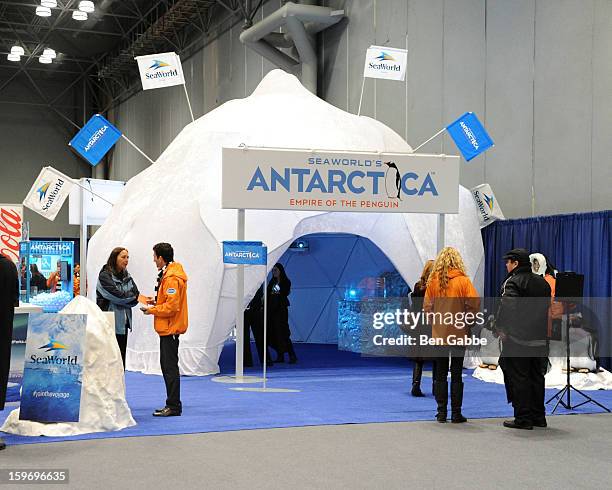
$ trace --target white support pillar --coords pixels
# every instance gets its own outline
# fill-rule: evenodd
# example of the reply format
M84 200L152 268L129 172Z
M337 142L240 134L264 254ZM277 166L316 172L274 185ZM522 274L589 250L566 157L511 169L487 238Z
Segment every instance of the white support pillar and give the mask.
M244 351L244 307L243 303L244 297L244 265L237 265L236 300L236 352L235 375L238 380L244 376ZM237 209L237 241L244 241L245 237L245 209Z

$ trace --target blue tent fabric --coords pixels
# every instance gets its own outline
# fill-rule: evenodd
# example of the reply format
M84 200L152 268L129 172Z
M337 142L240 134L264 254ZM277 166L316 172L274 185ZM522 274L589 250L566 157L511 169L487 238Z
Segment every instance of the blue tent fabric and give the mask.
M505 266L502 257L506 251L516 247L526 248L532 253L537 252L545 254L559 271L573 271L585 275L584 292L585 297L611 298L612 294L612 210L598 212L560 215L497 221L482 230L483 241L485 253L485 296L495 296L506 274ZM610 309L609 304L602 320L602 331L599 332L602 363L607 368L611 368L612 336Z

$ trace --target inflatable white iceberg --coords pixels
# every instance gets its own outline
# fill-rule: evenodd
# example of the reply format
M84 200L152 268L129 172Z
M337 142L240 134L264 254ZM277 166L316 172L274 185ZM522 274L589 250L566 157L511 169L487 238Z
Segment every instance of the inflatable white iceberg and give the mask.
M97 432L114 431L136 425L125 397L125 386L123 366L121 356L114 332L114 325L110 324L96 304L81 296L76 296L60 313L87 314L86 348L82 379L80 421L67 423L43 423L19 420L19 407L10 413L0 430L8 433L29 436L67 436Z
M236 239L237 211L221 209L221 148L227 146L272 147L366 151L410 152L411 148L398 134L378 121L363 116L359 117L336 108L307 91L296 77L275 69L265 77L251 96L226 103L190 124L179 134L154 164L129 181L122 196L109 217L90 242L88 261L89 293L93 297L97 275L113 247L124 246L130 251L129 269L142 293L153 294L157 273L152 260L152 246L159 241L170 242L175 250L175 259L183 264L188 275L189 331L181 338L180 367L182 374L203 375L218 372L218 357L235 321L235 267L223 267L221 241ZM436 255L436 215L410 214L340 213L246 210L246 240L262 240L268 246L270 268L295 239L306 234L331 232L355 234L368 238L388 257L407 282L415 283L426 260ZM460 213L446 217L446 242L460 250L476 286L481 290L484 264L483 249L475 205L469 190L460 187ZM134 330L128 341L128 369L159 374L159 339L152 326L152 319L134 311ZM245 268L245 302L255 293L263 274L259 268Z

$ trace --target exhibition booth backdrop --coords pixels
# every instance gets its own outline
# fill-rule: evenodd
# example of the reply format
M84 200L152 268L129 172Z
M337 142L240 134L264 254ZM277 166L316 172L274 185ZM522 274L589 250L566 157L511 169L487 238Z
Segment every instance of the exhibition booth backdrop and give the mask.
M107 220L90 241L87 266L89 278L96 278L113 247L124 246L130 251L130 271L142 293L153 294L157 273L152 260L152 245L158 242L170 241L175 249L176 259L183 264L188 275L190 328L181 341L180 368L184 375L202 375L219 372L218 357L235 321L236 267L222 264L221 241L236 239L237 211L221 208L221 155L223 147L269 147L409 153L412 149L397 133L374 119L354 115L336 108L307 91L296 77L275 69L265 77L250 97L228 102L188 125L169 146L155 163L128 182L124 193ZM437 215L419 214L247 210L246 215L246 240L262 240L268 247L270 269L296 238L313 233L346 233L367 238L383 253L409 284L417 279L426 260L436 255ZM483 283L484 258L477 213L471 193L466 188L459 188L459 214L446 216L446 244L458 248L465 260L469 274L481 292ZM159 374L158 340L150 318L135 313L133 331L129 338L127 369ZM245 305L261 283L261 271L254 267L245 267ZM337 259L337 255L330 249L323 267ZM88 293L92 299L95 294L95 280L89 280Z

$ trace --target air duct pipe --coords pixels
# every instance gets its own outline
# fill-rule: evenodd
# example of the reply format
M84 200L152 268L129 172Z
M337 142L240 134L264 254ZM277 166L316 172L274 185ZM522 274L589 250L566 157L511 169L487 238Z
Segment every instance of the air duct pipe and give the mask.
M317 94L317 69L316 34L340 21L344 16L344 11L313 5L296 4L288 1L284 6L256 24L241 33L240 41L279 67L290 73L301 76L301 82L312 93ZM298 55L298 59L288 55L279 48L295 47ZM288 31L284 34L276 31L282 27Z

